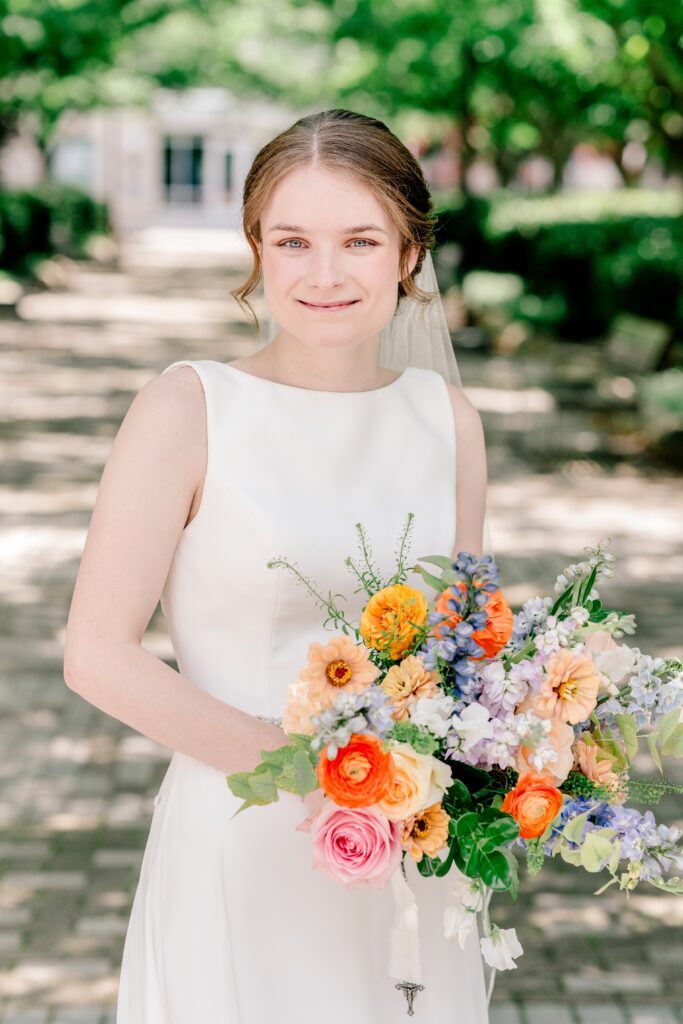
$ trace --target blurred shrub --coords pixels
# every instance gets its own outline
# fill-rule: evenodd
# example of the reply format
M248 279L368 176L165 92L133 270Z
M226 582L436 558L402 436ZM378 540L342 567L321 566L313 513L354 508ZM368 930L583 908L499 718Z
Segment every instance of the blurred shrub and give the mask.
M93 200L90 196L74 187L52 183L47 183L31 191L7 191L0 193L0 267L13 272L30 274L34 261L59 252L74 258L85 255L84 244L93 234L110 232L106 205Z
M568 339L584 339L604 334L613 318L622 311L663 321L679 330L683 329L683 307L679 300L683 276L683 197L674 192L637 189L623 189L611 192L565 192L537 198L521 198L507 193L466 200L460 196L439 212L438 243L457 242L462 254L457 271L461 280L474 269L519 274L525 280L526 300L519 301L517 314Z
M642 407L649 420L654 421L671 428L675 427L683 429L683 369L679 367L672 367L667 370L644 378L639 384L639 388Z

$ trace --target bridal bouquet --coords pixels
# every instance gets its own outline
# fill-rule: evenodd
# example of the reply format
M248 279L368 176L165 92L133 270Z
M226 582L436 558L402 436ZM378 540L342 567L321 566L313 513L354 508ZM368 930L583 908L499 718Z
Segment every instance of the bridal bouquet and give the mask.
M393 886L395 913L390 942L389 973L406 996L410 1015L416 991L422 989L416 901L407 883L404 862L410 856L423 876L452 874L454 902L443 911L444 938L463 944L481 914L481 953L491 969L489 998L496 970L513 969L522 950L514 930L491 924L488 905L493 892L507 892L516 901L520 859L532 875L554 855L593 874L605 870L611 878L596 894L615 883L628 894L641 880L673 893L683 893L683 878L668 872L683 870L681 829L657 824L651 811L626 806L627 799L653 805L664 792L683 792L683 788L665 780L643 781L630 778L630 767L643 738L661 775L663 756L683 757L683 661L652 657L615 639L635 631L634 615L603 608L595 583L612 575L614 559L605 540L557 577L553 597L534 597L514 615L500 588L498 568L490 555L424 556L413 568L436 593L433 600L406 584L405 547L413 516L409 514L400 542L396 573L385 581L374 566L361 523L357 525L364 565L345 559L368 596L358 624L350 623L329 594L326 600L295 566L280 558L267 564L291 569L325 609L336 633L327 644L310 643L306 664L289 687L282 725L289 744L263 754L257 769L226 776L230 790L244 801L238 811L278 800L278 790L317 795L317 807L297 828L311 833L313 866L344 886Z

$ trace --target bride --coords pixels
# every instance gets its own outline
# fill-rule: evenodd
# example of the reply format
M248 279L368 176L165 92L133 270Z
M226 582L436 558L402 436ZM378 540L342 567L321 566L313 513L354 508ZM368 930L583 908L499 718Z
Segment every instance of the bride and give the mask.
M304 117L260 149L247 176L243 196L244 230L255 260L250 277L233 294L243 307L261 277L271 320L270 341L248 357L226 362L207 357L174 361L139 390L122 421L103 472L74 589L66 630L64 677L68 686L98 708L170 749L171 759L155 802L123 951L116 1024L271 1024L275 1020L340 1024L395 1024L406 1012L405 998L387 976L387 941L393 910L389 889L344 889L311 867L310 838L295 827L314 805L288 792L268 808L253 808L232 818L240 802L226 785L225 774L254 769L262 752L287 742L279 721L288 687L303 666L309 643L330 641L319 609L292 575L265 563L283 553L324 590L347 596L346 617L358 618L364 604L343 561L354 550L356 522L363 522L384 575L395 567L395 543L408 512L414 513L412 556L482 550L487 459L480 417L459 386L448 336L421 312L440 309L440 299L419 287L430 267L434 220L428 188L414 156L380 120L337 108ZM486 1024L489 1018L477 929L462 948L445 940L441 914L453 900L450 877L424 879L407 857L407 875L419 907L424 989L415 1000L414 1017L425 1024ZM145 631L159 599L169 627L178 672L143 647ZM408 573L408 585L424 588L420 574Z

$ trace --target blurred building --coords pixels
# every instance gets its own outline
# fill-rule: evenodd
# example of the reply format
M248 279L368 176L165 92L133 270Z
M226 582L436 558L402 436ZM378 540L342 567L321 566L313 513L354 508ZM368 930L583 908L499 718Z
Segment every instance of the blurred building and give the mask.
M119 231L158 226L239 227L242 186L252 160L262 145L299 116L283 106L239 97L222 88L197 88L181 91L157 89L149 108L101 108L83 113L68 113L58 124L50 154L50 176L59 181L73 183L108 205L113 225Z

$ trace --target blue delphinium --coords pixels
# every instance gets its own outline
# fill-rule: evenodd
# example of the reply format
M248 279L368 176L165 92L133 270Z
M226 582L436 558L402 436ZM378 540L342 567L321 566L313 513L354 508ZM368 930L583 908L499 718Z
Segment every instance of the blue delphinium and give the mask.
M616 723L615 715L624 712L633 716L638 728L654 724L667 713L683 707L683 673L680 669L680 662L676 659L653 658L634 647L635 661L632 674L623 687L622 693L599 704L596 713L597 717L608 726L613 727Z
M575 798L565 800L557 823L553 825L551 833L543 847L545 855L552 855L565 826L570 820L590 810L583 833L611 824L606 817L610 806L604 801L597 801L591 797L579 795ZM580 844L570 841L565 836L562 841L571 849L578 849Z
M631 862L642 862L640 880L658 878L674 864L679 870L683 865L683 852L678 846L682 831L676 826L657 825L652 811L647 810L643 813L634 808L619 806L610 806L606 816L608 826L616 830L621 846L621 859Z
M333 703L318 714L311 716L310 720L316 731L310 747L315 750L327 746L327 755L329 760L334 760L339 749L347 745L354 733L370 733L383 740L394 725L391 702L381 687L373 684L360 693L342 691L334 698Z
M431 635L426 638L418 653L427 669L436 669L442 661L447 691L453 696L461 698L463 705L476 699L482 687L476 679L477 663L473 660L482 657L483 649L473 638L473 634L486 627L487 615L484 609L490 594L500 588L500 573L491 555L485 555L479 559L467 552L461 552L452 563L452 567L460 579L468 585L464 591L457 586L451 586L446 603L447 613L429 612L428 621L431 625L441 624L441 638ZM445 621L455 611L461 619L453 628Z
M550 597L533 597L525 602L522 607L514 616L512 633L506 649L516 653L524 648L531 637L541 630L546 623L553 601Z

